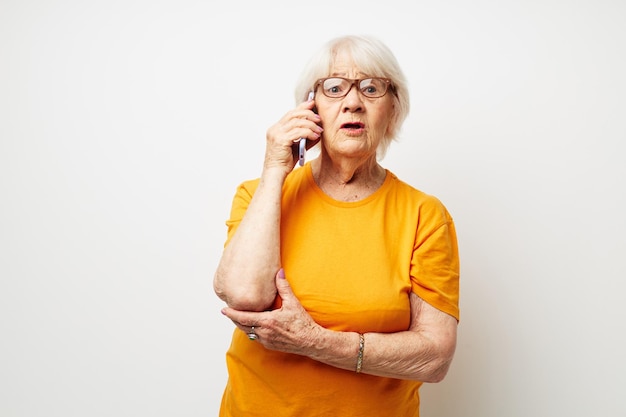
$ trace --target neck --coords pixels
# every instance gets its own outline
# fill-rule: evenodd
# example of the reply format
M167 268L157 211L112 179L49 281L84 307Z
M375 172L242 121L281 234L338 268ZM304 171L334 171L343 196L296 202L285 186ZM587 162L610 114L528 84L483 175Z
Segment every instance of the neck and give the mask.
M317 159L312 162L313 175L316 182L323 191L332 198L341 201L358 201L363 199L374 193L382 184L385 180L386 172L384 168L376 161L375 156L365 161L359 161L347 160L335 161L324 155L320 155Z

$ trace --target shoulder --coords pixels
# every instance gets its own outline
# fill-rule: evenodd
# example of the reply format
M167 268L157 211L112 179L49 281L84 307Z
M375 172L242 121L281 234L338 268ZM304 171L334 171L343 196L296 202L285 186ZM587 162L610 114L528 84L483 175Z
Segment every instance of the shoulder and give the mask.
M448 211L442 202L437 196L428 193L400 179L391 171L387 170L390 184L390 189L402 203L428 210L442 210L446 212Z
M237 190L237 194L246 194L253 195L257 188L260 182L260 178L254 178L256 179L251 179L245 180L238 185Z

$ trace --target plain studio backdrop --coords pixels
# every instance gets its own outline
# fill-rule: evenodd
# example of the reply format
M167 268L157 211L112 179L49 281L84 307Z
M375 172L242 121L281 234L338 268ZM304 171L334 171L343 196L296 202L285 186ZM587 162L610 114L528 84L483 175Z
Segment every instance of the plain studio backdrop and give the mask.
M264 2L109 0L0 0L0 413L3 417L216 416L226 378L225 355L234 326L219 313L222 303L213 293L211 282L226 235L225 224L236 185L261 173L266 129L294 106L293 86L309 55L332 36L369 33L389 44L409 78L413 108L397 142L393 143L383 165L414 186L442 199L457 222L462 265L459 341L455 360L445 381L422 388L422 412L425 417L626 416L626 333L624 329L626 176L624 142L626 138L626 4L620 0L452 1Z

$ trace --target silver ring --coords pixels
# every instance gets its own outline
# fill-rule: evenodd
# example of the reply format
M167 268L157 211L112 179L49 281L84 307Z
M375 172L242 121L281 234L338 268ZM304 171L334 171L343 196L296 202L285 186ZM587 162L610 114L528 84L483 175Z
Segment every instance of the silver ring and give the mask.
M249 340L254 341L258 339L258 335L255 333L254 328L256 327L252 326L250 331L247 335L249 339Z

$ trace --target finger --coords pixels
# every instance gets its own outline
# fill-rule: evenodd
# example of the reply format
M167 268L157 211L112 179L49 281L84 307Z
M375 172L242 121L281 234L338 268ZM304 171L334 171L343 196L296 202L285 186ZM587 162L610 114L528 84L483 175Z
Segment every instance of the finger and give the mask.
M307 109L312 110L315 106L315 99L310 99L312 100L306 100L300 103L296 106L296 108L301 109Z
M321 133L323 130L321 120L319 116L311 111L304 111L295 113L289 118L285 120L284 125L285 131L292 131L295 129L303 129L305 128L315 132Z
M321 117L312 109L312 105L307 104L305 109L302 108L302 104L298 107L287 113L284 118L284 123L291 123L299 121L305 121L310 122L314 124L321 124Z
M320 122L320 116L310 109L304 109L299 107L286 112L279 122L285 125L289 125L293 123L298 121L307 120L316 123Z
M310 143L314 144L318 142L321 136L320 134L314 131L306 129L302 129L300 134L296 135L296 136L293 140L292 138L292 143L296 144L300 142L301 139L307 139L307 149L314 145L309 145Z
M240 328L255 326L259 323L261 318L259 315L261 313L253 312L241 311L228 307L226 307L221 310L221 313L227 317L236 324Z
M278 294L283 301L283 305L287 301L292 299L294 296L293 292L285 276L284 270L281 268L276 275L276 285Z
M239 322L232 320L231 320L236 326L236 327L245 332L248 333L254 329L258 329L261 327L257 325L245 325Z

